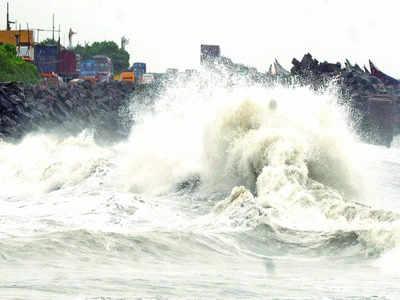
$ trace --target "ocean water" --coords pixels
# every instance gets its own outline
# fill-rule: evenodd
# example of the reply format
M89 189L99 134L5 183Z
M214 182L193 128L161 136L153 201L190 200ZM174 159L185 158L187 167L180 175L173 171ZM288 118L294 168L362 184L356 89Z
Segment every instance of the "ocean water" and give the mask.
M97 146L89 129L77 136L63 137L42 133L29 134L18 146L0 142L0 299L253 299L400 300L400 151L395 140L391 149L359 143L349 124L345 108L337 106L334 94L315 94L304 88L267 88L245 84L227 88L212 83L206 87L190 82L170 87L151 109L138 108L132 99L132 107L136 120L128 140L109 146Z

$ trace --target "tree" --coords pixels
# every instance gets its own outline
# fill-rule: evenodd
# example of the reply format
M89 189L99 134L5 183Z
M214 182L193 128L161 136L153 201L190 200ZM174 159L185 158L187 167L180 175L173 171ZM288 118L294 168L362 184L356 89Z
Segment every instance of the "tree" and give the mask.
M112 60L114 69L114 73L119 73L129 68L129 53L118 46L115 42L111 41L104 41L102 42L95 42L90 45L87 43L83 46L78 44L74 49L75 53L80 54L82 60L91 58L96 55L103 55L107 56Z
M20 58L16 56L17 52L15 46L11 44L0 45L0 82L7 81L30 82L38 82L40 79L39 73L34 65L28 62L26 62Z
M53 40L53 39L48 38L44 40L39 43L39 45L46 46L58 46L58 41Z

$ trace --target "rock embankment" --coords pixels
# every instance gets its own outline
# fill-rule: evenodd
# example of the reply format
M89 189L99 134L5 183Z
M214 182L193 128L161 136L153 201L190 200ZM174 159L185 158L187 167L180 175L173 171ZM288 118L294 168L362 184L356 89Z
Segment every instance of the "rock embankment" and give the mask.
M13 82L0 83L0 140L11 142L17 142L29 132L45 131L56 132L60 134L76 134L87 128L94 130L95 137L98 141L111 142L127 136L133 121L129 109L132 97L142 94L138 99L155 96L147 94L143 87L136 88L132 85L122 82L115 82L95 84L86 82L64 85L25 85Z
M312 85L316 88L318 88L335 80L338 85L353 99L357 101L379 95L397 95L400 93L399 82L381 79L372 75L370 71L365 67L362 69L356 63L353 67L347 60L343 69L340 63L336 63L320 62L309 54L305 54L299 62L295 57L292 61L293 66L290 71L291 75L295 77L303 84Z
M0 83L0 140L18 141L26 134L33 131L54 131L60 134L76 134L85 129L93 129L95 140L101 142L110 142L117 141L128 136L135 114L129 108L132 103L148 107L160 93L164 84L134 86L123 82L115 82L95 84L88 82L56 86L33 85L27 86L16 83ZM249 68L240 64L235 64L225 57L209 66L209 71L225 76L229 86L234 84L236 76L243 76L247 81L260 83L267 86L278 83L285 85L292 84L310 86L316 90L324 91L333 81L339 93L339 101L350 109L355 130L364 141L371 143L390 146L395 134L400 133L400 86L398 81L385 75L376 77L367 68L363 69L356 65L352 66L347 60L344 67L339 63L320 62L307 53L301 60L293 59L290 72L286 70L276 61L275 72L260 73L254 68Z
M293 65L291 71L291 76L295 77L298 82L305 85L310 85L316 90L326 88L333 80L339 89L339 97L351 110L353 114L353 120L356 124L355 129L364 141L371 143L389 146L393 140L393 136L398 133L399 126L398 109L400 102L400 85L398 81L385 75L380 78L371 74L371 72L365 66L363 69L356 65L352 66L348 60L343 68L340 63L319 62L309 54L305 54L300 62L296 59L291 60Z

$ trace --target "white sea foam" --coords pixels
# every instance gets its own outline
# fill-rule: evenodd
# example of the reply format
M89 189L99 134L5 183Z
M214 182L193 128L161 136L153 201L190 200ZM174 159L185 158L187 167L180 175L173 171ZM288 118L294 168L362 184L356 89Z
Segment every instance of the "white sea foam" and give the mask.
M0 164L3 189L9 196L36 193L44 193L68 186L74 186L103 170L112 169L112 174L107 177L107 183L114 189L136 193L166 194L175 189L177 184L195 175L200 178L202 193L225 192L232 195L216 206L215 214L234 221L233 223L253 227L262 222L302 230L313 230L331 232L337 230L360 231L360 237L366 244L376 242L375 249L396 247L397 237L388 237L386 242L379 239L397 218L397 214L373 209L370 204L374 202L374 186L372 178L366 178L363 168L365 147L359 144L349 129L344 110L337 106L335 96L330 94L316 94L305 88L270 88L243 85L227 88L217 84L211 84L200 87L193 82L169 87L150 111L136 114L137 119L128 140L117 145L106 147L97 146L89 134L84 133L77 137L61 138L45 135L27 136L20 145L0 144L2 164Z
M76 184L89 177L97 168L106 167L108 160L112 155L112 150L98 147L93 141L90 134L84 132L76 137L60 138L56 136L41 134L28 135L20 144L13 145L4 143L0 145L0 177L2 189L4 195L12 196L19 195L30 195L58 189L64 186Z

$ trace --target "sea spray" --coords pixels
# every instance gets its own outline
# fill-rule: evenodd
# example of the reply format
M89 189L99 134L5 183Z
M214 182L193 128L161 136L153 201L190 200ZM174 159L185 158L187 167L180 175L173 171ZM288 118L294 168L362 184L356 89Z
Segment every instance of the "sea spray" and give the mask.
M153 110L136 111L137 123L132 127L129 139L114 146L98 147L90 135L84 134L66 139L43 135L29 136L19 145L2 144L3 157L11 156L2 166L4 174L8 174L4 181L13 193L20 191L14 187L23 182L26 191L39 190L46 193L65 187L77 185L97 175L99 170L112 170L105 180L110 187L134 194L168 195L189 178L196 178L196 185L201 196L210 199L213 193L231 194L223 204L217 204L215 211L217 220L222 214L234 224L253 229L258 224L303 230L330 232L339 230L354 231L365 244L372 245L375 235L367 233L373 225L390 224L398 218L397 214L373 209L369 204L370 191L373 187L363 173L363 154L356 139L348 128L345 113L337 106L335 96L328 94L316 94L305 88L267 88L255 85L243 85L226 88L220 85L196 86L190 83L170 87L157 102ZM20 159L8 153L17 152L19 148L24 154L29 148L38 153L37 157ZM386 246L377 240L375 247L379 253ZM395 247L398 242L395 238L389 247Z
M89 177L99 169L106 168L113 153L111 148L101 148L94 143L92 134L88 131L84 131L76 137L60 137L55 135L43 134L34 134L26 136L20 144L14 144L2 143L0 146L0 169L2 192L9 196L14 196L27 193L31 194L48 192L65 186L78 184Z

